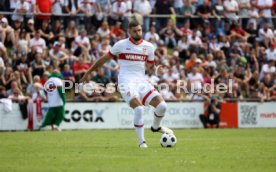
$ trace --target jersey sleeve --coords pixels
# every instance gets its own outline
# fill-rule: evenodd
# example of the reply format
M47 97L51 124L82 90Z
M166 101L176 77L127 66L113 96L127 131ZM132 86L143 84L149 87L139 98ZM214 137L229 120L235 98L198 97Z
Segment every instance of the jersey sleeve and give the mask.
M116 57L116 55L120 54L122 47L120 46L120 42L118 42L114 44L112 48L110 48L109 53L110 56L115 57Z
M153 46L150 46L149 51L148 49L148 54L147 63L154 64L154 56L155 58L154 53L155 50Z

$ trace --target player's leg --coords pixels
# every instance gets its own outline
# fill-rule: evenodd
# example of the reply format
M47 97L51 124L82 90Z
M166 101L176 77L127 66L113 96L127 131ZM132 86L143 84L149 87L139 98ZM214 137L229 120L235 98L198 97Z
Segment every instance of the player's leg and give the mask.
M144 130L144 124L143 119L144 107L141 102L138 98L133 98L130 102L129 104L130 106L134 111L134 121L133 119L134 125L138 139L139 145L141 147L147 147L146 143L145 145Z
M151 99L149 103L151 106L155 107L154 115L153 124L151 128L152 131L155 132L168 133L172 133L174 132L170 129L166 127L160 125L163 118L164 118L166 110L167 110L167 104L164 100L160 95L157 95Z
M139 97L138 93L135 88L135 86L130 85L127 83L121 83L120 86L124 85L124 88L119 88L120 93L125 101L125 102L129 104L129 105L134 111L134 120L133 118L134 125L138 139L139 145L141 147L147 147L147 145L145 143L144 132L143 113L144 109L143 105L139 99L138 97Z

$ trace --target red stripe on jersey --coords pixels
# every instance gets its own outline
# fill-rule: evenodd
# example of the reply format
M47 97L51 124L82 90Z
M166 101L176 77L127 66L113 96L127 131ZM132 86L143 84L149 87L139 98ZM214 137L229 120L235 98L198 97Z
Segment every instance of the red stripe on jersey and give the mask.
M146 61L147 57L146 55L140 54L136 54L122 53L124 54L120 54L119 57L120 60L124 60L135 61Z
M143 41L143 39L142 39L138 42L137 43L135 42L134 41L131 37L129 37L129 41L135 45L138 45L142 43Z
M147 63L152 64L156 63L155 62L154 60L152 61L147 60Z
M116 57L116 55L112 54L109 50L108 54L113 57Z
M144 105L146 100L147 100L147 98L156 90L154 89L153 89L147 93L144 97L142 101L143 106Z

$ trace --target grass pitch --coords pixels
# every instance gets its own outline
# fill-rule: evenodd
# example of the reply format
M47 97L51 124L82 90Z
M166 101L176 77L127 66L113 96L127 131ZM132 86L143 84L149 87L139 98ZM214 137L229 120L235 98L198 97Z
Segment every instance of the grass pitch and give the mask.
M175 130L175 134L178 140L175 148L162 148L159 143L160 133L151 133L148 129L145 133L149 147L148 149L139 149L137 145L135 130L102 130L53 132L49 131L33 132L4 132L0 133L0 172L7 172L19 171L28 172L49 172L62 171L83 172L85 171L94 172L174 172L193 171L200 172L205 171L209 172L236 171L259 171L263 172L267 171L276 172L276 129L212 129L206 130L202 129L182 130Z

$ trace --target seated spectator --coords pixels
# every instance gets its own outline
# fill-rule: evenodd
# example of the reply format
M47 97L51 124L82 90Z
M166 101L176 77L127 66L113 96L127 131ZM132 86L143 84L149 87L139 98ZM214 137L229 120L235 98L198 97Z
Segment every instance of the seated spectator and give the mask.
M145 40L151 42L156 48L158 43L160 39L160 38L158 34L157 35L155 27L154 25L150 27L150 31L146 32L144 38Z
M78 58L79 59L73 62L73 66L72 68L74 72L75 78L76 76L76 81L78 82L79 80L85 72L89 69L89 65L86 64L83 57L82 56Z
M2 57L0 55L0 76L1 78L4 73L5 68L5 64Z
M181 59L181 60L185 62L188 58L189 53L188 50L188 49L190 45L188 41L188 39L187 35L183 35L182 34L181 39L178 40L177 49L179 52L180 53L179 56Z
M73 43L76 37L78 37L78 30L77 28L74 20L71 20L68 26L65 30L66 43L66 47L70 48L72 47L72 43Z
M276 86L274 82L274 80L272 80L272 74L268 74L270 73L266 74L265 74L264 78L261 81L262 86L263 88L263 92L264 90L263 94L266 100L271 100L271 96L273 93L274 90L275 92Z
M36 75L42 76L46 68L46 64L44 60L42 59L42 55L41 53L37 53L35 57L35 59L32 63L31 66L32 64L32 74L33 76Z
M61 44L59 42L55 42L51 50L49 51L49 55L52 60L58 60L59 62L60 68L62 69L64 65L69 63L69 55L67 55L64 51L60 51L61 47Z
M276 61L276 44L274 43L270 43L270 44L269 48L265 50L266 55L267 59L268 60L272 60Z
M163 75L163 79L168 83L176 83L178 79L179 81L180 78L179 73L174 72L172 68L173 67L169 67L168 72L167 72Z
M104 70L103 68L99 68L97 71L97 74L96 75L92 77L92 81L96 82L98 85L99 83L104 85L105 87L109 82L110 84L110 79L105 75L104 74Z
M64 80L69 80L73 82L75 82L75 78L72 70L71 69L69 64L66 64L64 67L64 71L63 69L61 73Z
M103 21L101 25L98 29L97 32L97 34L99 34L101 38L108 38L110 34L110 31L108 23L105 21L104 22Z
M267 47L265 48L269 47L269 43L273 42L274 35L272 29L271 29L269 24L267 23L263 25L263 28L260 28L259 31L259 37L260 41L264 42L262 43Z
M35 36L36 32L34 25L34 20L33 19L29 19L27 23L26 30L26 34L28 42L29 41Z
M6 45L9 44L7 45L11 44L14 48L16 44L15 43L15 35L14 30L10 25L9 27L8 20L6 18L2 18L1 20L0 33L1 42Z
M55 20L53 26L52 30L53 32L54 38L53 36L53 41L58 41L60 37L62 37L64 34L64 32L62 28L62 24L60 20Z
M12 100L13 102L22 104L26 102L27 101L29 97L24 96L21 91L17 88L18 89L14 89L12 93L8 98Z
M13 81L11 81L10 89L7 89L7 95L9 96L13 94L13 91L14 93L16 89L20 90L20 92L22 92L21 89L22 91L21 86L20 84L19 86L19 84L14 78Z
M75 38L73 45L71 49L74 55L78 57L79 56L82 54L83 50L88 52L90 49L90 42L88 36L87 38L87 34L86 30L83 29L80 33L80 35Z
M116 25L111 29L110 34L112 41L115 42L124 38L125 37L125 33L123 29L121 27L121 22L116 22Z
M19 39L17 41L17 45L16 45L18 53L24 54L28 55L27 54L29 51L28 43L30 42L28 42L25 30L22 30L19 35Z
M192 92L193 94L196 91L200 91L202 89L202 85L204 82L203 76L199 71L198 67L193 67L191 73L188 73L187 78L188 83L188 87Z
M174 24L172 20L168 20L167 26L160 31L160 34L164 36L165 41L165 45L170 48L175 48L177 43L176 42L176 37L175 39L176 34L181 34L179 30L177 29L175 24Z
M35 52L42 53L43 58L45 55L46 57L46 49L47 49L45 40L42 38L41 37L40 32L38 31L36 31L35 35L30 41L30 45L29 43L30 48L35 50Z
M163 97L165 101L175 101L176 99L175 95L173 93L173 86L171 85L170 84L169 88L163 87L161 87L160 93L162 97Z
M236 23L235 22L231 30L231 32L230 39L234 41L247 41L247 39L248 39L250 35L244 30L240 27L240 24Z
M6 90L6 88L2 86L0 86L0 99L7 98L8 98Z
M47 81L50 74L48 71L45 71L43 74L43 75L40 81L37 81L37 82L42 84L44 87L44 85Z
M40 32L41 38L45 40L46 41L46 45L48 46L52 44L54 40L54 35L52 31L52 27L51 29L49 25L49 20L43 20L42 22L42 26L38 31Z
M263 79L265 74L274 74L276 71L275 63L272 59L268 59L270 60L267 60L267 63L263 65L260 73L260 78L258 79L262 80Z
M27 57L27 54L22 54L20 58L16 61L16 67L17 69L20 73L22 81L27 84L27 83L31 83L32 81L32 73L31 64Z

